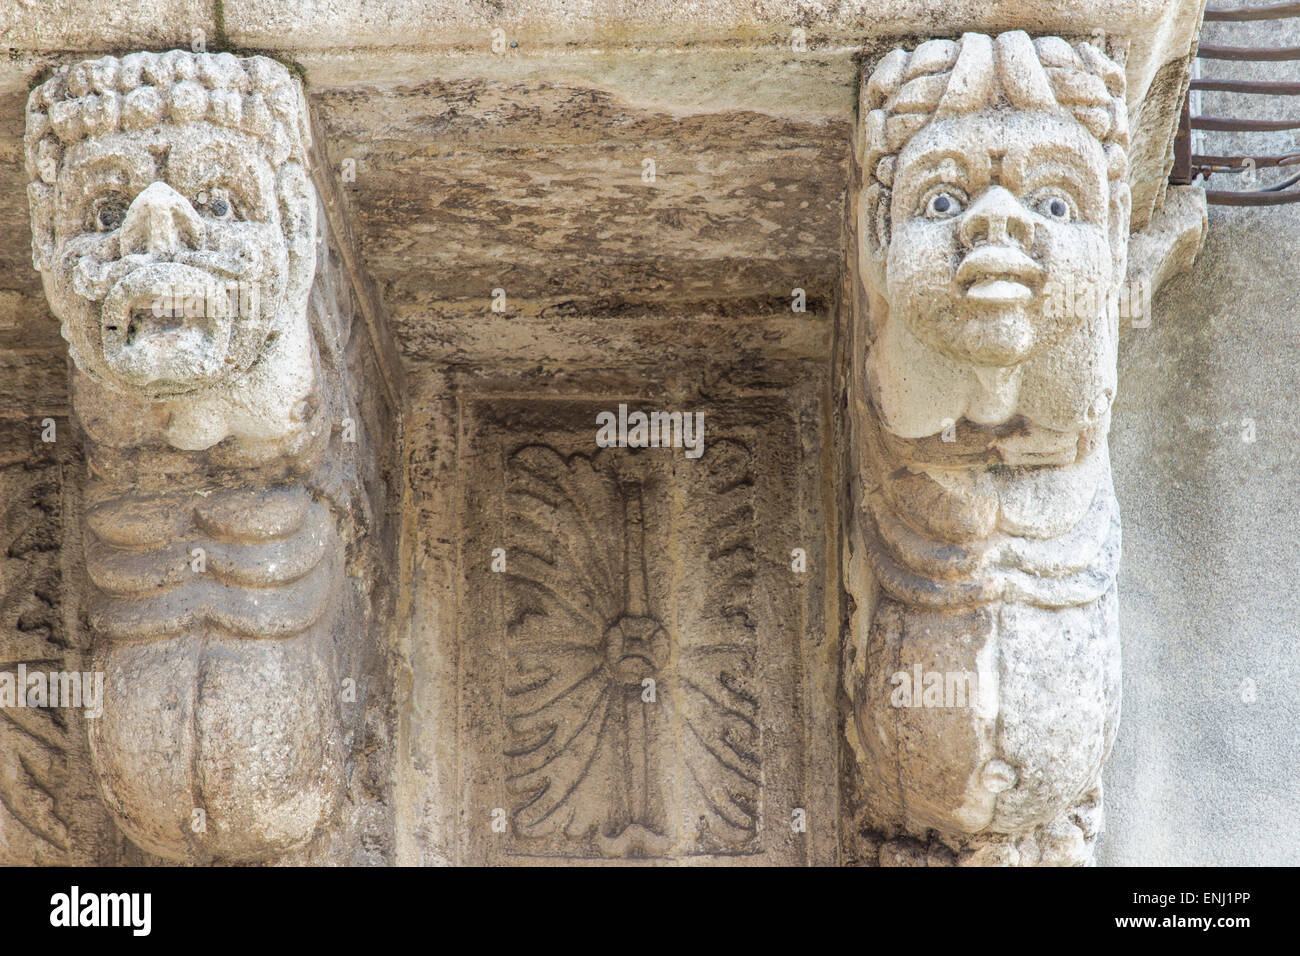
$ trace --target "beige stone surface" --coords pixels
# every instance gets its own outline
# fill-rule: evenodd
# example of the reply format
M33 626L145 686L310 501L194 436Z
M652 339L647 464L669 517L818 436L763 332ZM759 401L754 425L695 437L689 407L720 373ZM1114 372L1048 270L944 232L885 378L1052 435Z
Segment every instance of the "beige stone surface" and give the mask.
M957 35L962 32L1018 28L1087 35L1098 29L1135 38L1136 44L1130 79L1143 95L1156 70L1171 59L1185 55L1203 4L1193 0L1165 3L1155 0L1068 0L1056 4L1033 0L966 0L938 5L928 0L850 0L843 2L716 0L590 0L579 4L557 0L524 0L488 5L442 3L414 6L398 0L363 5L326 0L298 3L281 0L230 0L223 5L226 31L234 42L261 48L399 47L406 46L481 48L490 46L495 28L503 31L507 54L524 55L530 46L599 47L760 40L789 43L791 30L802 28L814 42L856 43L865 35L889 37Z
M1207 221L1199 190L1165 188L1200 2L771 2L507 2L499 4L249 0L117 8L0 3L0 345L0 501L0 644L8 661L64 661L105 671L111 701L99 721L0 711L11 755L0 778L0 859L6 862L575 865L1017 865L1088 862L1102 827L1101 768L1116 732L1120 675L1116 616L1154 626L1115 592L1119 522L1106 444L1119 339L1151 334L1093 306L1049 311L1046 281L1070 278L1064 297L1126 281L1154 290L1191 266ZM705 416L699 457L681 448L600 447L597 417L620 408ZM254 278L265 294L247 315L143 315L144 296L185 277L207 294L216 275ZM888 680L904 657L928 671L975 673L986 692L960 708L893 707ZM1131 755L1106 781L1126 847L1171 851L1149 835ZM961 181L956 207L929 209L939 184ZM995 186L941 167L994 165ZM1133 737L1146 755L1173 720ZM61 435L50 448L39 437L47 416ZM863 78L908 70L872 92ZM194 576L194 546L212 570Z
M41 51L100 51L108 49L189 47L199 31L206 36L216 36L214 4L203 0L132 0L107 6L91 0L73 0L55 5L33 0L6 0L0 8L0 44L8 48Z
M414 832L401 834L399 861L514 864L588 860L752 864L833 861L836 846L834 745L829 707L834 691L834 624L826 618L824 510L817 448L795 430L814 426L820 414L808 366L774 366L751 383L720 369L684 368L671 380L622 371L450 379L415 399L409 428L413 620L401 650L410 681L398 704L411 717L402 737L408 759L397 793ZM699 459L673 448L594 448L596 415L621 403L631 409L700 411L706 428ZM438 532L451 520L460 528L457 546ZM793 570L793 549L803 549L805 571Z

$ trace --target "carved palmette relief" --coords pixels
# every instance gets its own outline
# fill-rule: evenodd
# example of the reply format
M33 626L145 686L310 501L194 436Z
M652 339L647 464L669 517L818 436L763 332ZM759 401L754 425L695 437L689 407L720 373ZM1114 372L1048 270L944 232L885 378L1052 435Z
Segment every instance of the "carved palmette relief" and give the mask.
M857 277L850 394L852 502L845 582L855 602L845 673L853 710L847 737L857 757L858 834L880 864L1081 864L1089 862L1100 825L1100 774L1119 716L1119 655L1115 584L1121 537L1106 440L1115 383L1117 325L1112 295L1124 273L1128 229L1127 132L1123 69L1091 44L1017 33L930 41L888 54L863 81L856 203Z
M340 380L317 346L331 334L312 321L308 305L318 248L317 197L307 172L308 120L300 86L284 67L267 58L173 52L97 59L65 69L31 92L26 141L35 262L75 363L72 405L85 437L84 548L95 667L105 674L104 714L89 724L91 753L103 796L124 832L142 849L173 860L261 860L304 845L330 817L340 793L338 682L334 660L336 635L347 628L340 522L350 508L339 473Z
M753 582L751 452L737 441L716 441L689 475L692 502L716 524L708 529L719 546L715 596L720 612L708 633L682 635L662 606L667 596L650 588L647 547L667 528L669 485L663 458L609 451L565 457L548 446L530 445L513 452L507 463L506 553L510 556L506 595L505 768L511 825L522 849L540 845L574 855L653 857L686 852L754 852L762 771L758 697L754 686L757 641L746 611Z
M71 750L69 712L38 707L17 706L16 694L27 694L26 674L71 670L76 666L62 621L59 579L61 484L53 444L33 443L27 423L5 423L6 455L0 462L0 636L0 678L6 682L8 698L0 709L0 862L49 865L69 862L69 832L63 785Z

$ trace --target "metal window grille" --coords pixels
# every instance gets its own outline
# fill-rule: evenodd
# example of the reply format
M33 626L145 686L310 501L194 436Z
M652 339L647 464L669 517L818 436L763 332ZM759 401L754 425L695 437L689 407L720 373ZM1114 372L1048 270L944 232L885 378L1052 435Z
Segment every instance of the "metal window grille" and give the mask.
M1268 108L1276 110L1279 105L1278 98L1300 97L1300 82L1285 82L1195 78L1191 81L1175 142L1175 162L1169 181L1178 184L1189 184L1199 176L1238 176L1249 171L1300 166L1300 152L1295 151L1274 155L1221 155L1192 152L1192 131L1215 132L1261 132L1300 129L1300 118L1240 118L1191 115L1190 93L1195 90L1259 95ZM1267 186L1250 190L1206 189L1207 202L1220 205L1249 206L1279 205L1300 201L1299 172ZM1239 47L1201 44L1197 53L1197 59L1242 62L1300 61L1300 47ZM1283 3L1235 9L1206 9L1204 17L1205 22L1240 22L1300 18L1300 3Z

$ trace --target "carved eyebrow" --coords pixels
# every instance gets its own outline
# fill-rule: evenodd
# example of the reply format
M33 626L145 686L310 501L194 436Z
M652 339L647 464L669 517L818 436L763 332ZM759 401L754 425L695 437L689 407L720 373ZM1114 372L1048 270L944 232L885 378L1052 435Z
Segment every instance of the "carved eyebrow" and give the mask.
M104 153L89 157L75 164L72 173L72 181L77 184L79 189L84 189L93 182L101 182L110 178L128 187L140 177L140 169L126 158L116 153Z
M197 180L217 179L258 181L258 168L255 156L250 156L248 151L239 145L219 140L206 143L185 155L184 160L188 167L187 171L191 177Z
M1022 168L1028 164L1046 159L1058 162L1074 160L1092 170L1096 168L1095 157L1084 147L1068 140L1032 143L1021 153L1014 165L1018 168Z
M951 159L962 165L966 165L966 152L959 147L949 143L938 143L908 160L907 166L911 167L926 164L936 165L947 159Z
M1069 178L1077 188L1076 193L1082 197L1091 197L1107 181L1104 164L1099 166L1099 159L1082 144L1067 136L1053 141L1032 143L1019 150L1010 150L1002 171L1010 175L1002 181L1011 188L1024 188L1027 184L1043 178L1038 173L1046 171L1049 178L1057 180ZM1087 204L1090 208L1093 202L1088 198Z
M105 172L117 172L129 176L131 172L131 165L121 156L114 154L105 154L91 157L77 164L77 174L84 178L88 178L100 176Z
M918 155L908 158L900 173L914 175L928 173L938 170L950 162L955 165L959 174L968 175L971 170L971 164L965 151L950 144L937 144Z

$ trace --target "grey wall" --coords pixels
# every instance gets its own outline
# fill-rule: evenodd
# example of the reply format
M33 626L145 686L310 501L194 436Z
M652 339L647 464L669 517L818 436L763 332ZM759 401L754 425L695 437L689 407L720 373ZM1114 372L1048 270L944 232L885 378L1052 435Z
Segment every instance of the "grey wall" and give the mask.
M1115 406L1111 441L1116 484L1124 521L1124 558L1120 579L1124 667L1122 724L1105 776L1108 822L1098 861L1106 865L1300 864L1300 460L1300 205L1264 209L1211 207L1209 237L1193 270L1170 283L1156 299L1151 328L1125 330L1120 347L1120 395ZM1200 42L1236 46L1300 46L1300 20L1247 24L1205 24ZM1205 93L1199 108L1202 115L1251 117L1300 116L1300 99ZM1199 150L1215 154L1279 154L1300 149L1295 131L1266 134L1205 134ZM1201 60L1202 76L1297 81L1300 62L1248 64ZM1210 188L1244 188L1231 177L1214 176ZM1256 188L1281 177L1262 170Z
M1124 676L1122 724L1105 777L1108 821L1098 862L1108 865L1171 864L1300 864L1300 505L1300 410L1300 206L1255 211L1212 209L1207 243L1193 271L1173 281L1157 298L1151 328L1127 331L1120 348L1120 396L1115 407L1111 440L1116 483L1124 521L1124 558L1120 578Z

